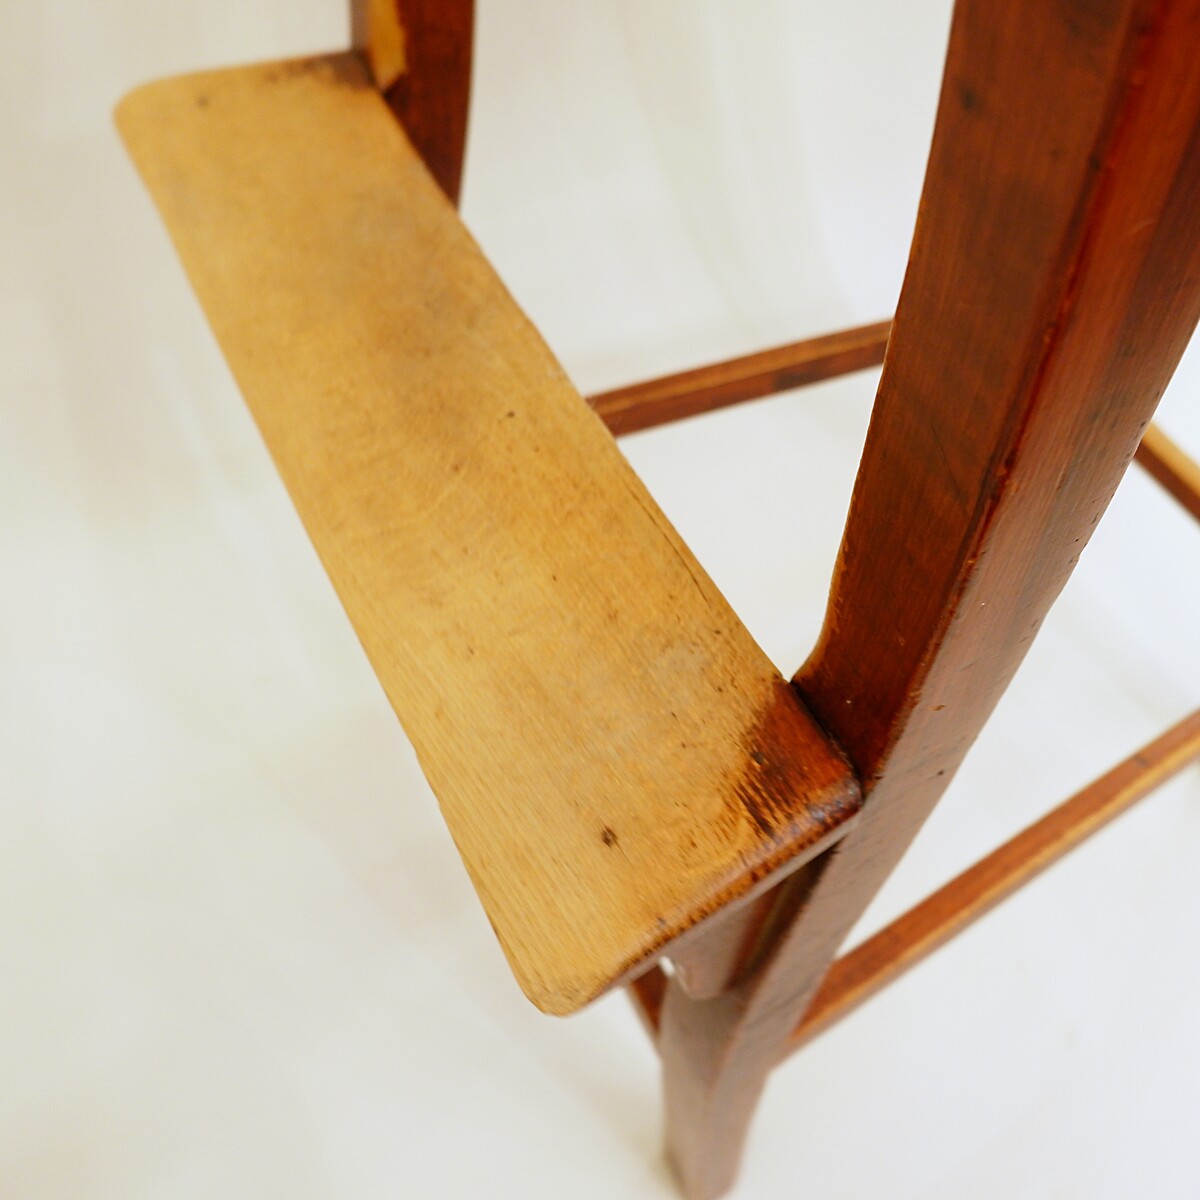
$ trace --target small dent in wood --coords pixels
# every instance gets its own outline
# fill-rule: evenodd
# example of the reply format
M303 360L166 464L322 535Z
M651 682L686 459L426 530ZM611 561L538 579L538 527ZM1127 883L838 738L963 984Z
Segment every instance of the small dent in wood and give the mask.
M982 100L977 92L967 84L959 82L958 91L961 106L965 112L979 112L983 106Z

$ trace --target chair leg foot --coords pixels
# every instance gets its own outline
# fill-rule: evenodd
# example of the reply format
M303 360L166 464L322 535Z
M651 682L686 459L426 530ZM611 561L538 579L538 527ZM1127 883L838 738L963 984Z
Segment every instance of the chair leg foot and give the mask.
M665 1149L667 1161L686 1200L716 1200L730 1190L735 1182L748 1129L775 1056L746 1036L742 1005L736 993L701 1001L691 1000L673 982L665 996L660 1041L664 1070L665 1118Z

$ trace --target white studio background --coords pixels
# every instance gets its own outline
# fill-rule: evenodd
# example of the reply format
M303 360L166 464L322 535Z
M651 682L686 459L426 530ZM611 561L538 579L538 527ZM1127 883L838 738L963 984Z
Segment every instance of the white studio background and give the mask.
M0 1194L7 1199L666 1197L655 1060L621 995L565 1022L539 1016L513 985L412 756L300 529L145 196L110 127L111 104L137 82L177 71L342 47L348 22L339 0L178 3L144 0L9 1L0 10L0 380ZM559 0L480 0L475 103L463 210L471 228L585 391L887 316L895 302L923 169L949 13L948 0ZM1200 933L1200 771L1192 770L776 1074L755 1127L738 1196L926 1200L1200 1195L1196 936ZM1200 531L1134 471L953 791L862 924L873 929L1200 702ZM872 372L625 440L625 451L770 655L790 672L814 640L876 377ZM1195 454L1200 452L1200 352L1193 351L1163 404L1162 424Z

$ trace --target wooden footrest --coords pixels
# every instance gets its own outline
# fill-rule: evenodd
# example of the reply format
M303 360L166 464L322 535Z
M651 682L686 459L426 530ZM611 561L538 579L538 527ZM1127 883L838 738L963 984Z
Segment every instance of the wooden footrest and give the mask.
M142 87L122 101L116 117L280 472L386 693L413 743L465 863L522 988L541 1009L567 1013L623 979L716 909L829 843L857 813L858 791L844 764L684 545L494 273L427 172L353 53L180 77Z

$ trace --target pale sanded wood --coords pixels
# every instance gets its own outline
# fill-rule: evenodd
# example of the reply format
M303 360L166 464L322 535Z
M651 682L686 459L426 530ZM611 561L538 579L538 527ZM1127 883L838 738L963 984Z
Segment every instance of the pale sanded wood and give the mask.
M726 902L745 894L787 863L806 860L847 825L857 811L857 790L842 761L709 580L496 277L351 54L182 77L140 88L119 106L118 125L161 211L227 358L370 660L417 751L458 847L522 988L544 1010L564 1013L585 1003Z

